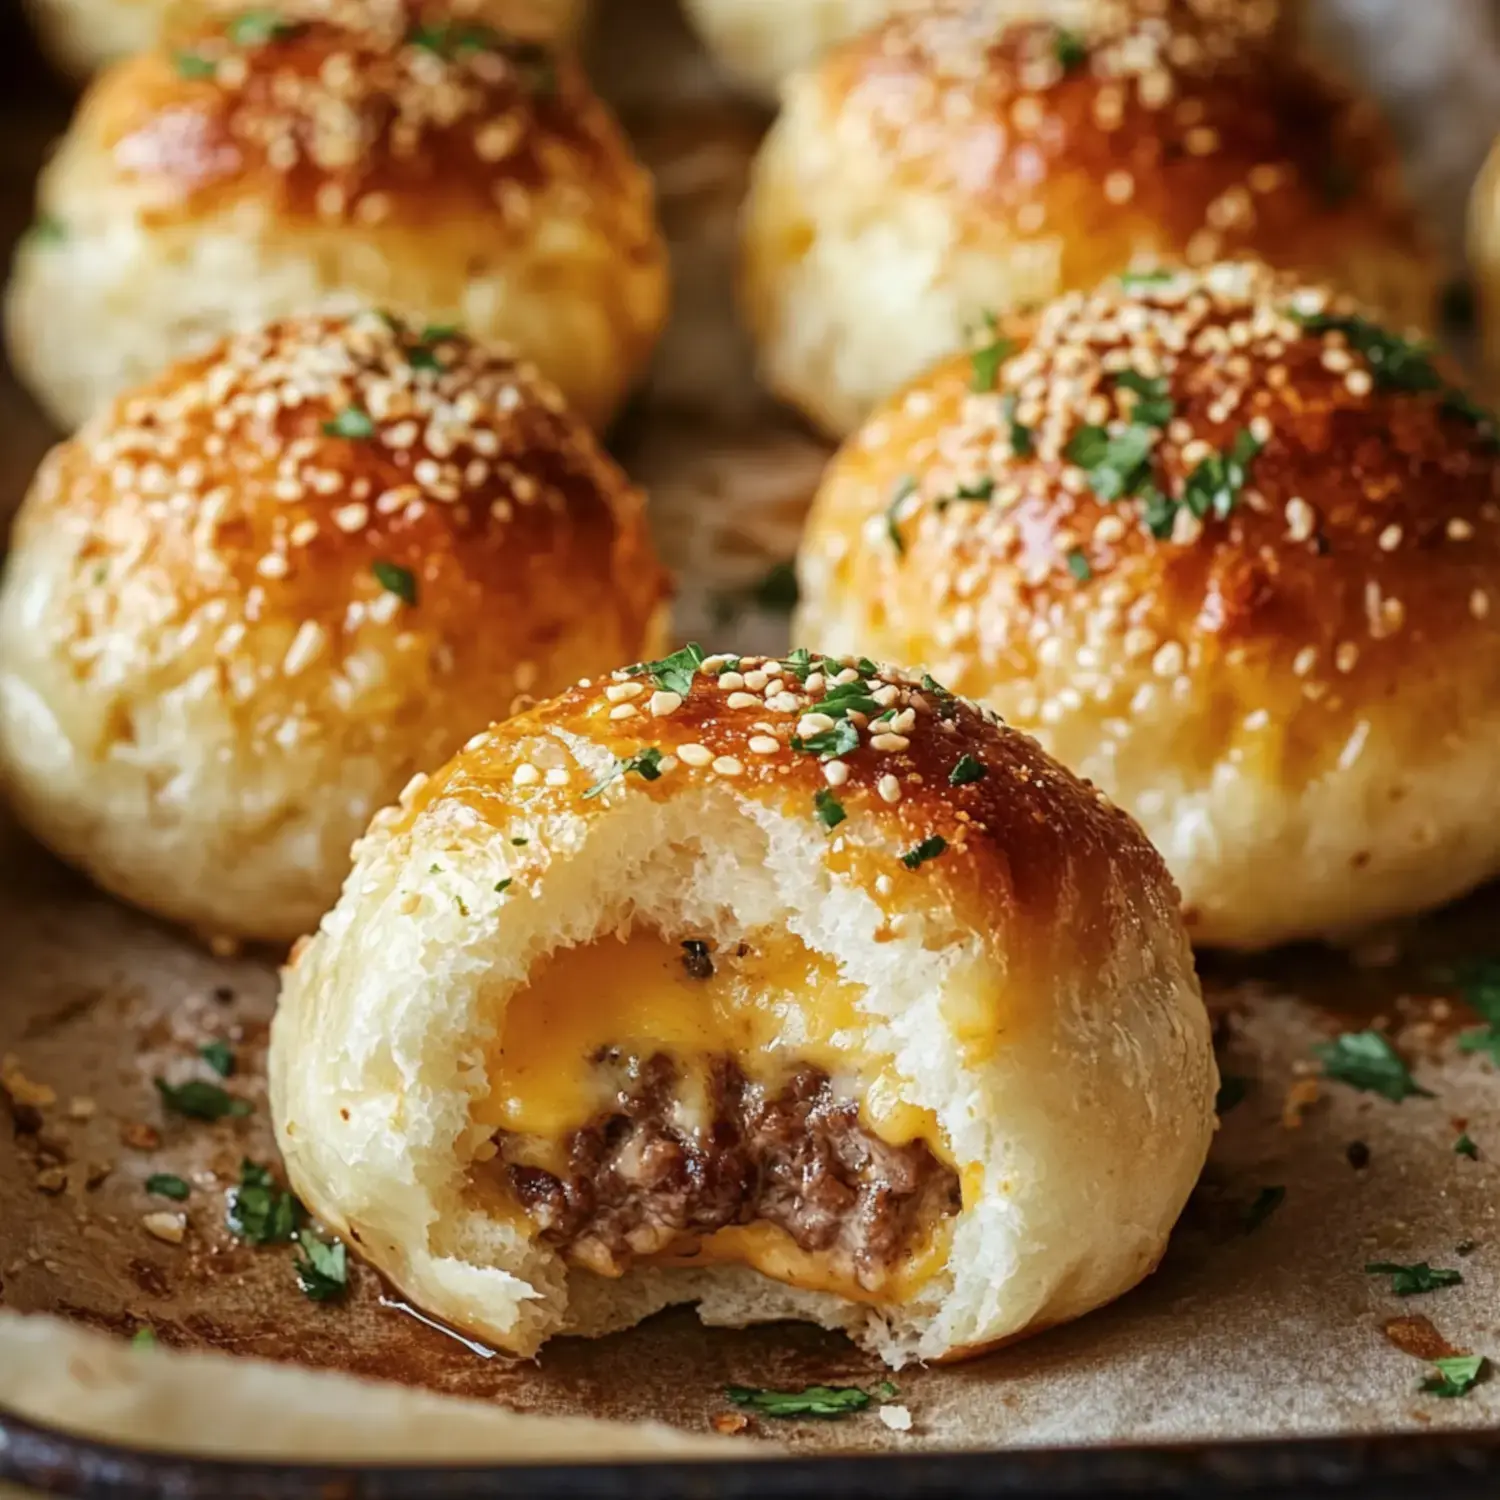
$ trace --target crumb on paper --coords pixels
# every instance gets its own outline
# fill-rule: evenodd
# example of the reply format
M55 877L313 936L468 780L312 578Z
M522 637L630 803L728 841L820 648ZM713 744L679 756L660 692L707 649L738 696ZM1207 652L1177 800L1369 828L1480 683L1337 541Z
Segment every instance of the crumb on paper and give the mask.
M878 1410L878 1416L883 1425L892 1431L901 1432L909 1432L914 1424L909 1408L904 1405L882 1404Z
M44 1193L54 1195L61 1193L67 1187L67 1175L62 1167L52 1166L44 1169L36 1174L35 1183L38 1189Z
M70 1101L68 1109L69 1118L76 1121L85 1121L93 1118L97 1111L96 1101L86 1096L74 1096Z
M1459 1353L1437 1329L1428 1317L1419 1314L1389 1318L1382 1326L1382 1331L1389 1342L1404 1353L1428 1362L1441 1358L1453 1357Z
M208 944L211 954L217 959L232 959L238 957L242 950L243 945L240 939L230 936L221 934L209 935Z
M1305 1114L1320 1098L1320 1085L1317 1077L1304 1077L1293 1082L1287 1090L1283 1103L1281 1122L1285 1129L1297 1129L1302 1126Z
M748 1419L740 1412L718 1412L711 1417L711 1426L722 1435L730 1436L742 1433L749 1427Z
M146 1231L155 1238L165 1243L176 1245L182 1244L186 1234L186 1217L181 1214L162 1211L145 1214L140 1222Z
M120 1126L120 1139L127 1148L143 1151L153 1151L159 1149L162 1143L160 1132L148 1123L130 1122Z
M7 1054L0 1061L0 1086L15 1105L38 1109L50 1107L58 1101L55 1090L47 1085L34 1082L22 1072L19 1058L13 1054Z

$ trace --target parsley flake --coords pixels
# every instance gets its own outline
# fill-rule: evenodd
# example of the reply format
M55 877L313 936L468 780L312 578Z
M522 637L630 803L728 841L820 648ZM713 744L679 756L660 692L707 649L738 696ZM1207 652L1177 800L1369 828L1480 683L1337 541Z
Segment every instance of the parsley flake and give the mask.
M1419 1388L1423 1392L1443 1398L1456 1398L1466 1396L1487 1371L1488 1361L1483 1354L1440 1358L1433 1360L1434 1373L1425 1378Z
M232 1096L217 1085L198 1080L190 1080L180 1085L173 1085L157 1077L154 1084L164 1104L169 1110L187 1117L207 1121L215 1121L229 1117L240 1117L250 1114L252 1107L247 1101Z
M846 819L846 812L831 790L824 788L817 790L814 799L815 816L830 832Z
M231 20L227 28L227 36L237 47L257 47L290 35L298 29L295 24L288 22L274 10L259 9L246 12Z
M1131 413L1133 423L1159 428L1165 427L1175 415L1175 404L1169 397L1170 383L1167 377L1147 377L1131 368L1115 373L1114 382L1117 386L1131 391L1139 397Z
M956 787L973 783L983 779L988 774L985 765L969 754L964 753L949 773L949 784Z
M248 1159L241 1161L240 1183L228 1193L226 1201L226 1221L231 1231L241 1238L255 1244L264 1245L290 1242L296 1236L302 1217L301 1206L292 1194L277 1187L269 1169Z
M174 1174L153 1174L145 1180L146 1193L180 1202L188 1199L191 1189L186 1180Z
M725 1394L735 1405L748 1408L763 1416L779 1419L813 1418L824 1419L839 1419L864 1410L871 1404L872 1396L860 1387L814 1385L799 1391L781 1391L733 1386L726 1387Z
M336 1301L344 1295L348 1286L347 1248L340 1242L326 1243L305 1233L299 1236L295 1267L299 1287L310 1300L321 1302Z
M632 756L616 760L615 766L598 781L582 794L586 800L597 797L609 786L629 773L638 774L644 781L653 782L661 777L660 763L663 757L659 747L649 747Z
M149 1325L144 1325L135 1331L130 1340L130 1348L135 1349L149 1349L157 1347L158 1342L153 1328Z
M1367 1275L1391 1276L1391 1293L1402 1297L1430 1292L1463 1283L1463 1276L1456 1270L1433 1268L1426 1262L1407 1264L1377 1262L1365 1264L1364 1270Z
M374 422L368 413L356 406L350 406L322 425L322 430L325 435L351 440L371 438L376 430Z
M1155 429L1134 422L1112 436L1103 426L1085 425L1075 432L1064 450L1064 457L1084 470L1090 487L1099 498L1108 502L1135 495L1146 485L1150 475L1149 457L1156 438Z
M1054 49L1056 59L1066 73L1073 71L1087 62L1089 54L1087 45L1076 33L1060 27L1055 36Z
M508 877L500 880L495 884L494 889L495 893L502 893L513 884L513 877Z
M234 1050L224 1041L214 1041L199 1047L199 1054L220 1077L228 1078L234 1075L236 1064Z
M173 58L175 68L178 74L185 79L198 80L213 78L217 71L217 64L215 60L193 51L179 50L174 53Z
M1069 571L1075 580L1082 583L1092 580L1092 569L1087 557L1083 551L1075 548L1067 554L1066 563Z
M1293 310L1293 316L1309 333L1318 334L1333 332L1342 334L1351 348L1365 359L1378 387L1389 390L1422 392L1442 389L1444 381L1431 362L1431 348L1407 339L1359 316L1338 316L1324 313L1306 314Z
M992 477L984 475L958 485L949 499L949 503L959 501L987 501L991 499L995 488L995 482Z
M1477 1145L1466 1131L1460 1134L1453 1147L1454 1153L1472 1160L1478 1160L1479 1154Z
M1002 402L1002 415L1008 427L1008 439L1013 455L1018 458L1027 458L1033 455L1035 448L1032 430L1017 420L1018 397L1013 393L1006 396Z
M1344 1083L1358 1090L1375 1093L1396 1104L1409 1097L1435 1097L1432 1093L1415 1082L1409 1068L1382 1033L1368 1030L1356 1033L1344 1033L1332 1041L1314 1047L1314 1054L1322 1062L1324 1078Z
M941 856L948 848L947 842L942 836L934 835L923 840L912 849L901 855L901 863L909 870L915 870L925 863Z
M885 511L885 523L887 535L898 556L905 556L906 546L898 526L898 511L905 501L917 492L916 480L911 475L902 477L898 482L891 500Z
M791 748L799 752L817 755L825 761L839 758L859 748L859 732L852 722L845 718L839 720L833 728L807 737L793 735L790 740Z
M1118 279L1122 287L1129 289L1169 283L1176 279L1178 273L1166 268L1151 268L1135 271L1127 271L1121 274Z
M57 244L67 239L67 227L60 218L49 214L39 214L32 222L27 231L27 237L33 244Z
M1013 340L995 335L996 324L992 315L987 315L985 320L991 335L990 342L973 350L971 354L971 375L970 388L974 393L981 394L993 392L997 381L1000 367L1015 349Z
M678 651L659 660L635 665L627 669L631 673L643 673L650 676L658 688L685 697L690 693L694 677L705 658L701 645L691 642Z
M372 572L377 581L384 590L395 595L409 606L415 606L418 600L418 586L414 575L409 569L384 560L376 560L372 565Z

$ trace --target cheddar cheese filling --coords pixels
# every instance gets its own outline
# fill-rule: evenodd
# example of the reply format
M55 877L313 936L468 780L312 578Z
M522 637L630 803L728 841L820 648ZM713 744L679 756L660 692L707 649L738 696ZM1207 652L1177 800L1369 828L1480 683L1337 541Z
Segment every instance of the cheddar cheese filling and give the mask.
M841 978L833 964L783 932L719 947L704 939L637 932L560 951L541 963L526 989L511 998L490 1063L490 1092L480 1112L497 1145L493 1169L543 1238L575 1265L614 1277L640 1262L681 1264L744 1263L786 1283L868 1300L903 1302L945 1262L950 1219L962 1205L959 1179L934 1116L902 1103L890 1059L867 1051L858 988Z

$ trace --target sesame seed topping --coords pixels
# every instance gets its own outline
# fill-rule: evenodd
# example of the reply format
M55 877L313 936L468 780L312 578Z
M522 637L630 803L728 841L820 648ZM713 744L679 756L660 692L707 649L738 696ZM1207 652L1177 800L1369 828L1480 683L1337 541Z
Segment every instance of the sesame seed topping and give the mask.
M689 743L678 747L677 753L682 762L690 767L699 768L709 765L714 758L711 752L704 746L698 743Z
M727 777L735 777L743 774L744 765L738 758L730 756L717 756L712 763L712 768L716 774Z

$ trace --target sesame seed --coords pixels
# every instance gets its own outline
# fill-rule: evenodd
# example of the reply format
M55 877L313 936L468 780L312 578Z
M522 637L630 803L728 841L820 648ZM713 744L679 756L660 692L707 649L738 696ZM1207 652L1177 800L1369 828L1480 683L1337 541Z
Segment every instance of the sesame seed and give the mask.
M678 693L664 690L654 691L648 703L649 712L654 717L664 717L673 713L681 706L683 699Z
M1385 527L1380 533L1378 539L1378 545L1381 550L1387 552L1394 552L1400 547L1402 536L1402 529L1400 525L1394 523Z
M762 707L763 701L757 695L748 692L738 691L729 694L726 700L727 707L733 710Z
M554 787L560 787L568 785L571 780L571 773L565 768L552 768L545 771L545 784Z
M613 721L621 721L639 716L639 710L634 704L628 703L616 704L610 711L609 718Z
M836 721L826 714L819 712L811 712L802 716L798 721L796 731L801 738L808 738L832 730Z
M903 751L909 747L910 741L906 736L893 733L880 733L872 736L870 743L876 751L891 753Z
M676 753L687 766L698 768L708 765L713 759L712 752L706 747L696 742L682 745Z
M850 772L847 765L844 761L836 759L825 763L823 767L824 780L832 787L837 788L842 786L848 781Z
M1318 653L1316 647L1308 646L1301 649L1294 658L1292 668L1294 675L1301 677L1307 677L1313 670L1317 661Z
M185 1215L163 1211L150 1213L142 1217L141 1222L148 1234L160 1241L174 1245L180 1245L184 1241L187 1224Z
M759 755L769 755L777 753L781 748L780 740L768 735L756 735L749 738L749 747L752 752Z
M888 773L881 777L877 785L878 793L883 800L890 804L897 803L901 797L901 789L898 777Z
M1351 672L1359 659L1359 648L1354 642L1342 642L1335 651L1335 664L1338 671L1345 673Z
M605 696L612 702L617 703L640 696L644 691L644 685L638 682L629 681L621 683L613 684L605 689Z
M737 758L730 756L717 756L712 763L712 769L719 775L727 777L735 777L741 775L744 769L743 763Z
M1488 593L1482 589L1476 589L1470 594L1469 606L1471 615L1477 620L1482 620L1487 618L1490 612L1490 599Z
M517 786L527 786L536 784L542 778L537 767L529 763L523 763L515 769L512 778L513 784Z

